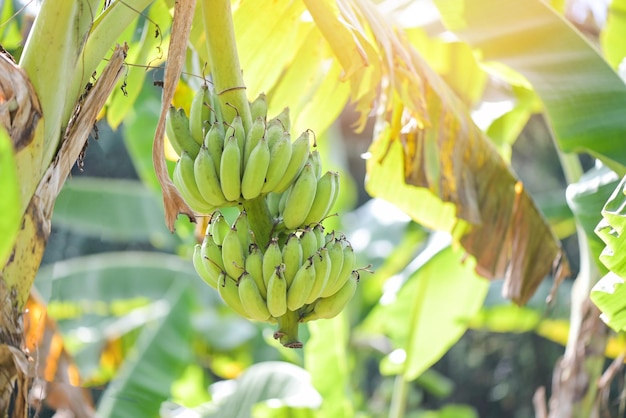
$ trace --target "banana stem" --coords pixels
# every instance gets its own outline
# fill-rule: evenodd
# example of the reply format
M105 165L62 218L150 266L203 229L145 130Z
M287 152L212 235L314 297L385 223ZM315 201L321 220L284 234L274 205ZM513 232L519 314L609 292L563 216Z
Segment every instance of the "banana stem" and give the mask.
M207 37L207 45L212 77L215 90L217 92L224 120L229 124L237 114L241 116L245 130L250 130L252 122L241 69L238 56L233 24L230 0L202 0L201 4L205 33Z
M266 202L264 195L251 200L246 200L243 204L244 210L246 210L250 227L254 234L258 246L264 250L266 249L269 243L273 226L273 220Z
M297 312L291 311L287 311L283 316L277 318L278 326L278 331L274 334L274 338L278 339L283 346L290 348L302 348L303 344L298 339L299 316Z

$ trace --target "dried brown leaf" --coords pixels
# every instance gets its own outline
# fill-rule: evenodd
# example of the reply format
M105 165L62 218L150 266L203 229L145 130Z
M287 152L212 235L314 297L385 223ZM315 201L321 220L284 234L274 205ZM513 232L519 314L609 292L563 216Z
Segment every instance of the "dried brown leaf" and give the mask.
M176 1L174 11L170 42L163 86L162 105L159 121L155 133L152 156L156 175L162 188L166 222L168 229L173 232L175 222L179 214L185 214L191 222L195 222L195 215L191 209L184 200L170 179L165 160L164 139L166 114L173 98L184 63L188 40L195 9L195 0Z

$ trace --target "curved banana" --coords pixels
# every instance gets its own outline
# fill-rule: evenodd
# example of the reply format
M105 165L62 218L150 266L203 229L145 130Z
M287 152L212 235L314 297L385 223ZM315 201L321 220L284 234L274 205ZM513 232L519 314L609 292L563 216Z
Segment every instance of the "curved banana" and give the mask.
M245 264L244 250L239 239L236 227L232 227L225 236L222 245L222 259L224 268L228 275L234 278L238 278L243 273Z
M225 218L222 213L218 211L212 216L209 227L210 228L210 232L216 244L221 246L225 237L226 233L230 230L230 226Z
M250 236L252 232L250 226L247 213L244 209L239 214L237 218L234 223L235 228L236 228L240 243L244 251L247 250L251 242Z
M288 131L285 131L284 126L281 121L276 119L272 119L267 123L266 128L265 137L267 140L269 148L272 148L276 142L280 139L284 137L284 135L288 135Z
M272 238L263 256L263 278L267 288L269 289L268 283L271 276L275 271L277 267L281 265L282 261L282 253L277 238Z
M313 312L318 318L329 319L334 317L340 313L346 306L352 298L356 291L358 274L357 272L352 272L349 277L348 281L333 295L329 297L319 299L314 308Z
M199 190L196 183L194 173L194 161L186 151L183 151L181 156L175 166L172 179L174 184L191 209L198 213L208 214L215 210L215 206L212 205L204 199Z
M265 121L266 120L268 107L267 105L266 96L264 93L260 93L258 97L254 101L250 103L250 111L252 120L256 120L257 118L261 118Z
M281 179L273 190L274 192L281 193L289 188L300 173L307 161L310 150L309 131L305 131L291 144L292 148L291 157L283 175Z
M288 286L287 295L287 308L292 311L295 311L301 308L306 302L310 295L315 283L316 274L312 258L308 258L301 266L296 273L292 283Z
M317 254L313 258L313 263L315 270L315 275L316 275L313 287L310 292L309 296L306 300L306 304L311 304L320 297L327 284L331 267L330 264L330 259L327 248L321 248Z
M225 303L231 308L245 318L252 319L243 306L240 299L238 290L237 281L223 272L220 277L217 288L218 292Z
M248 253L245 260L245 269L254 280L263 298L266 298L267 292L266 285L263 276L263 254L259 247L254 243L250 244Z
M217 207L224 206L227 202L221 188L221 184L217 173L215 164L207 149L203 144L194 163L194 175L199 192L206 201L213 206Z
M286 282L283 275L283 266L280 265L276 267L271 275L267 285L267 297L266 302L269 311L273 317L279 317L287 312L287 289Z
M236 139L239 150L240 156L240 177L243 173L243 168L245 139L246 137L242 119L240 115L236 115L231 122L231 126L234 130L234 135Z
M249 158L252 151L254 149L261 138L264 137L265 131L265 119L259 117L254 120L250 129L246 134L246 137L244 145L244 170L248 163Z
M214 270L212 271L208 269L203 261L203 258L201 254L201 245L197 243L194 247L194 251L192 260L194 268L200 277L209 285L215 289L217 288L217 281L219 277L219 274L215 275Z
M327 171L317 182L315 198L311 207L304 221L305 225L321 222L329 212L338 192L338 174L335 172Z
M221 247L215 243L214 238L210 234L204 237L201 247L201 254L205 263L205 267L209 270L215 275L219 275L219 273L225 270L224 267L222 257Z
M270 162L270 150L264 137L261 137L250 154L248 161L244 169L243 176L241 183L241 192L243 197L250 200L259 196L265 183L266 176Z
M166 117L166 125L165 123L166 134L172 146L179 156L185 151L195 158L200 148L200 146L193 138L189 129L189 120L183 109L177 109L173 106L170 106Z
M289 114L290 112L288 107L285 107L280 113L269 121L268 120L268 124L276 122L280 122L281 126L283 127L284 131L289 132L291 128L290 120L290 116Z
M269 319L271 315L267 307L266 301L262 296L254 280L245 270L239 280L238 286L238 290L240 301L244 309L252 319L265 322Z
M241 193L241 179L240 175L241 159L240 151L238 146L236 137L234 135L227 138L221 158L220 175L220 180L223 193L227 200L232 202L239 200Z
M310 210L314 200L316 192L317 180L311 164L307 163L293 185L292 189L287 198L282 216L284 224L287 229L295 229L302 226Z
M225 131L224 133L223 123L219 122L215 122L208 131L205 136L204 144L212 158L215 165L218 177L220 173L222 155L224 147L224 139Z
M302 250L302 255L303 259L307 259L311 257L316 254L319 248L317 238L314 231L310 228L306 228L300 232L300 243Z
M346 245L343 249L343 262L342 267L340 271L337 276L336 280L331 284L325 293L331 295L335 293L348 281L352 274L355 268L356 264L356 257L353 249L351 245L346 242Z
M287 169L292 153L292 145L290 137L288 133L284 133L281 137L274 142L270 149L270 160L267 172L265 184L263 186L262 193L272 192L281 181Z
M209 99L209 106L211 110L211 116L210 118L211 124L218 122L221 124L223 123L223 118L218 96L214 89L209 89L208 95Z
M316 149L312 151L311 152L308 157L308 161L312 166L314 169L315 175L317 179L320 179L322 174L322 164L321 157L318 150Z
M202 145L204 138L204 134L205 124L209 122L211 115L211 110L209 107L209 100L208 85L204 84L195 94L190 107L189 120L189 126L192 137L199 145Z
M278 218L279 214L279 202L282 195L282 194L271 192L267 194L266 199L268 209L270 213L273 218Z
M342 268L344 262L344 258L343 247L340 241L334 240L325 246L328 250L330 259L330 270L327 284L321 293L321 297L327 297L333 294L334 287Z
M325 247L327 242L326 237L324 234L324 228L322 224L318 223L311 227L316 237L317 243L317 247L320 248Z
M287 282L287 287L291 286L297 271L298 271L303 261L302 252L302 248L300 244L299 239L295 233L291 233L288 237L286 242L283 247L282 252L282 261L285 265L284 275Z

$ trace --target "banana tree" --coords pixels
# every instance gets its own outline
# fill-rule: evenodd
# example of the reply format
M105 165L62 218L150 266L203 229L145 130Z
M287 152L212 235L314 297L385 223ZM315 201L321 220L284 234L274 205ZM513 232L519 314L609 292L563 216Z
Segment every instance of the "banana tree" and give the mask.
M5 414L14 399L14 416L27 416L28 353L24 352L21 318L46 245L54 203L101 110L110 99L106 115L112 125L119 124L137 96L132 96L122 105L125 87L111 95L121 77L143 81L142 68L122 69L128 53L138 65L152 65L149 50L159 49L163 34L171 34L167 58L161 113L156 129L152 158L163 195L166 223L172 231L179 213L194 221L197 215L172 184L164 156L165 116L183 70L199 73L206 63L223 109L239 109L245 126L252 124L244 103L267 91L270 115L290 107L294 133L311 128L321 136L350 101L358 113L356 129L363 129L371 115L376 124L368 155L366 188L371 195L391 201L418 223L451 234L456 248L443 251L403 289L405 299L415 298L406 332L384 330L407 356L391 373L398 376L392 416L403 416L408 382L418 378L461 334L464 327L452 327L424 357L418 342L431 335L422 318L432 305L447 296L429 279L439 267L448 275L466 279L458 286L468 286L457 312L446 319L450 324L477 311L486 291L486 280L504 279L504 295L520 305L528 301L546 275L553 272L557 283L567 275L568 264L555 233L509 165L510 147L533 112L544 111L552 127L556 144L564 152L588 152L620 176L624 174L624 149L617 140L625 129L620 112L626 89L618 75L567 21L552 7L536 0L528 3L481 1L463 3L436 2L442 21L461 41L443 42L422 29L397 24L376 5L368 0L276 2L269 8L260 1L236 2L232 12L229 1L176 2L168 1L43 1L17 62L2 54L0 78L2 93L0 149L4 214L0 229L1 293L4 308L0 321L3 379L0 383L0 408ZM591 416L597 393L593 384L581 392L578 381L594 382L601 372L606 331L587 297L597 277L593 229L599 218L582 219L582 210L594 213L584 201L580 167L575 157L562 153L563 167L572 186L569 203L577 217L583 268L577 282L570 340L556 377L552 416ZM473 121L471 110L482 101L486 88L494 79L506 85L514 106L483 130ZM160 7L173 22L141 19L143 34L138 40L131 33L139 19ZM329 321L309 326L313 337L337 330L338 322ZM382 307L372 311L372 319L395 314ZM581 357L582 349L594 342L593 355ZM153 173L142 175L155 186Z

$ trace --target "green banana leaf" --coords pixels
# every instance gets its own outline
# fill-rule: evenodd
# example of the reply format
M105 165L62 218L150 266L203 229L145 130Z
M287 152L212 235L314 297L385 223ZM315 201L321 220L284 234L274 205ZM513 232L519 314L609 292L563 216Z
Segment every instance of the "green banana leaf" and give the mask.
M20 225L20 196L18 179L14 156L13 146L10 137L2 126L0 126L0 189L2 192L2 197L0 201L0 240L0 266L4 266L11 253Z
M592 45L557 12L543 1L535 0L520 2L513 0L466 0L449 1L435 0L447 27L475 48L486 62L494 61L505 64L525 76L543 102L558 145L565 152L586 152L601 160L612 169L621 174L626 173L626 148L623 140L626 129L626 120L623 116L623 110L626 106L626 85Z
M470 259L462 261L463 251L442 244L437 238L416 260L420 265L395 294L386 294L357 329L367 335L385 335L392 341L393 350L381 363L381 373L386 374L403 374L406 380L414 380L437 361L463 334L471 320L481 307L490 284L475 273Z
M161 403L170 397L170 386L182 373L188 364L194 360L191 348L192 331L189 320L189 306L193 301L193 292L183 282L179 282L166 293L163 298L164 316L144 328L114 380L103 394L98 407L97 413L99 417L110 417L121 418L158 416Z
M626 42L624 41L626 33L626 1L622 0L613 0L609 5L606 24L600 35L600 39L602 50L606 59L610 63L613 68L618 68L620 64L626 56Z
M53 219L54 224L75 232L114 241L148 241L158 248L172 248L181 241L168 231L163 222L164 213L162 201L158 195L138 181L81 177L76 177L66 183L56 201Z

